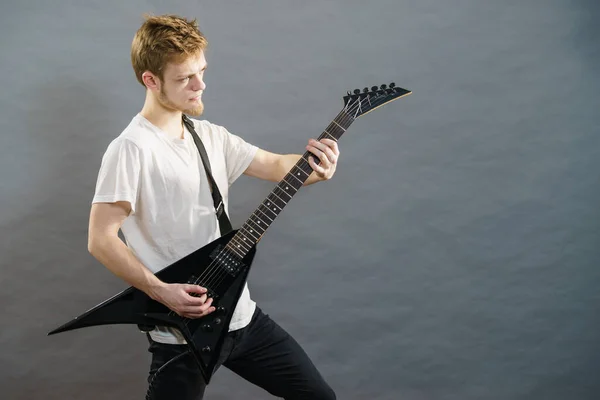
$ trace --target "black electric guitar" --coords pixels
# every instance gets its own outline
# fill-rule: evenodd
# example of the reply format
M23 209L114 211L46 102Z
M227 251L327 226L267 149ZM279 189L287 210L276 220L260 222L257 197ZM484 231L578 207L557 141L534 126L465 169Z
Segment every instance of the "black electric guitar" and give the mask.
M191 283L206 287L217 311L198 319L188 319L180 316L134 287L130 287L49 333L49 335L90 326L110 324L134 324L151 327L157 325L173 327L179 329L185 338L206 382L210 381L232 315L247 278L255 253L257 244L267 229L300 188L312 172L308 159L311 153L307 151L238 230L234 230L159 271L155 276L167 283ZM362 92L358 89L344 97L344 107L319 138L339 139L355 119L387 103L411 93L411 91L397 87L392 84L365 88Z

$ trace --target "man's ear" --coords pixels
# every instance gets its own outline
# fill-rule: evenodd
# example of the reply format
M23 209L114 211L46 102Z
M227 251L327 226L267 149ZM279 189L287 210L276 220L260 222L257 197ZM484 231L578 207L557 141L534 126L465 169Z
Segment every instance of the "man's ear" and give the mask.
M156 90L160 89L160 81L158 77L153 74L149 71L145 71L142 75L142 80L147 88L151 90Z

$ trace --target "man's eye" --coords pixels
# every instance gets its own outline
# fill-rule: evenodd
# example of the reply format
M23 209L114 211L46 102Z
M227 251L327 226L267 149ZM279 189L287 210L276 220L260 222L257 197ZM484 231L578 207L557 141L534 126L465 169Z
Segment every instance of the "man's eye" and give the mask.
M179 80L183 82L184 81L189 80L189 77L185 77L185 78Z

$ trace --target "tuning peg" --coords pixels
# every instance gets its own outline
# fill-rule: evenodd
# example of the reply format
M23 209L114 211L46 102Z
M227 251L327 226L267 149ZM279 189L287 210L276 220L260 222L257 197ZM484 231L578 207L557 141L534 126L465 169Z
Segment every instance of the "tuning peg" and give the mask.
M347 91L347 95L350 96L353 94L349 91Z
M381 90L385 90L387 87L387 85L385 84L383 84L380 86Z
M369 92L369 88L367 87L366 86L363 90L363 93L368 93Z
M395 87L395 83L393 82L389 84L389 87L393 89Z
M372 86L371 89L372 92L374 92L378 91L379 88L376 86Z
M360 89L355 89L354 92L355 95L361 94L359 93L361 92Z

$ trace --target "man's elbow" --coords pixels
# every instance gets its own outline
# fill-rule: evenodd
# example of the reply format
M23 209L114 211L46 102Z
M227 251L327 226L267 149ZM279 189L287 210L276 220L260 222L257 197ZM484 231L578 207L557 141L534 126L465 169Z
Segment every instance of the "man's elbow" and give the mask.
M87 248L89 253L94 256L98 251L98 245L97 241L93 239L91 235L89 236L88 237Z
M89 253L96 258L98 258L98 256L103 250L107 245L109 241L108 241L106 237L99 237L95 235L89 234L88 239L87 247Z

